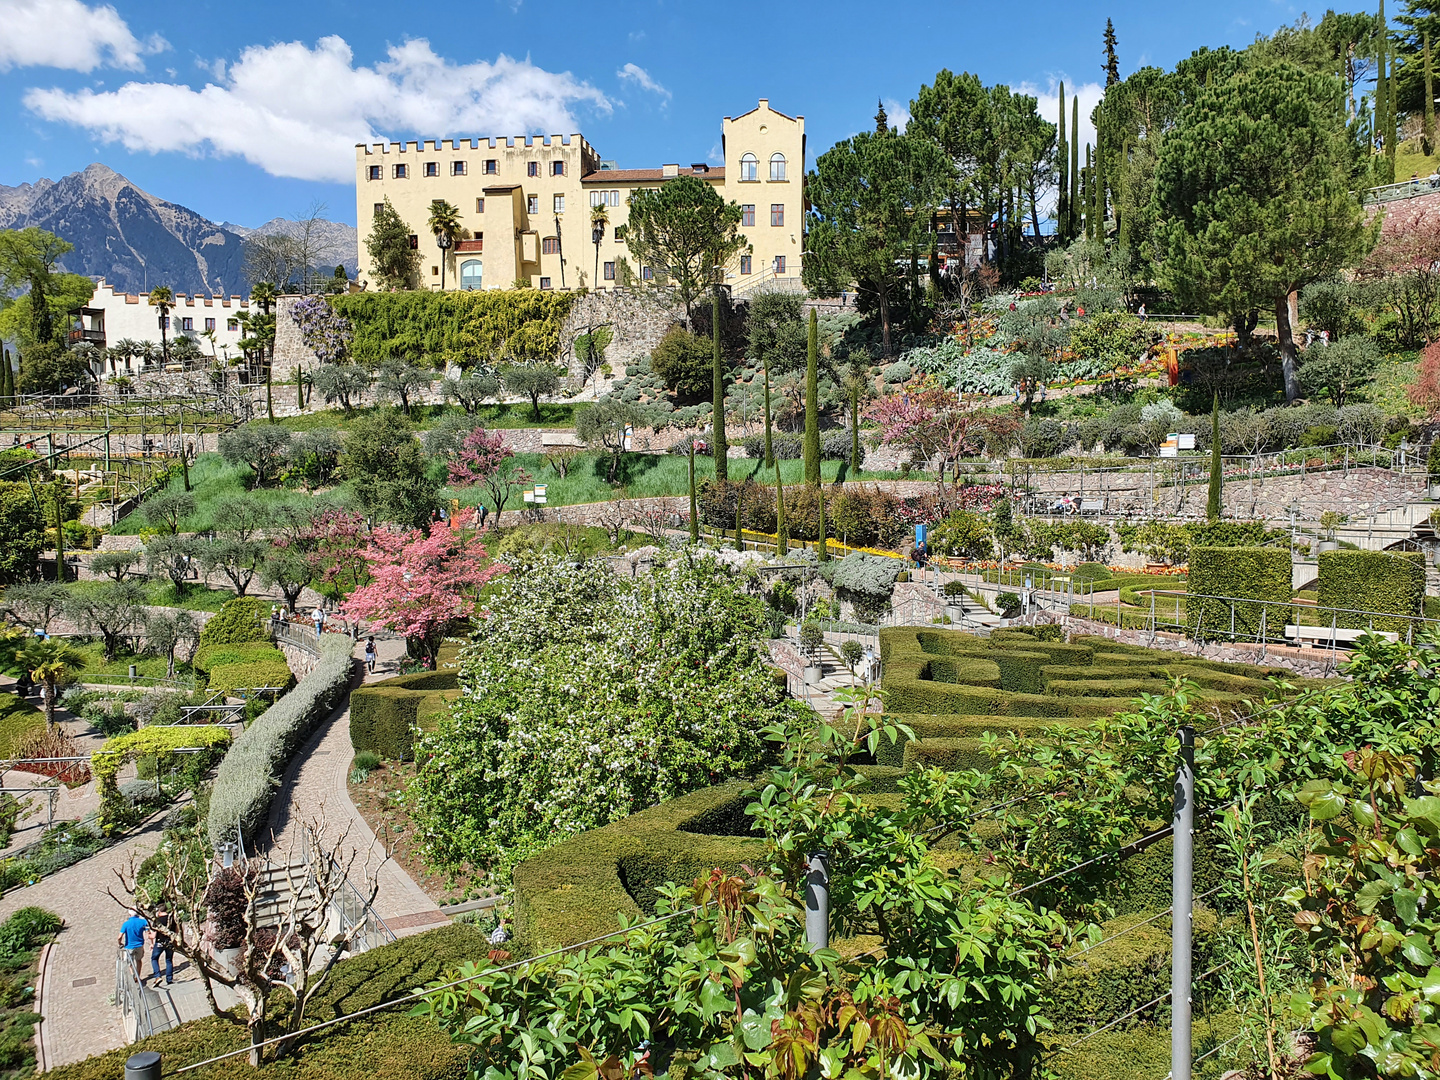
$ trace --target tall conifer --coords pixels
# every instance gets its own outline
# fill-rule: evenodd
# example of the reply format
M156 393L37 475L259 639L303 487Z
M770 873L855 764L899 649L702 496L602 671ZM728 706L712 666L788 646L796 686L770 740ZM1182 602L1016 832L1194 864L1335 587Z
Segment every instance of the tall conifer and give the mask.
M1427 157L1434 153L1434 103L1432 59L1430 43L1430 36L1427 31L1423 37L1424 86L1425 92L1423 143L1422 150Z
M804 453L805 480L807 484L819 484L821 480L821 446L818 425L818 322L816 310L811 308L808 335L805 392L805 421L803 449Z
M1065 85L1063 81L1059 85L1059 118L1057 143L1059 174L1056 214L1056 225L1057 231L1062 239L1068 234L1069 193L1068 180L1070 151L1067 136L1066 102Z
M728 449L725 430L725 387L721 339L721 304L718 284L712 298L712 337L713 345L712 378L713 402L713 452L716 478L723 481L728 479Z
M1070 137L1070 150L1068 220L1069 229L1067 239L1072 239L1078 235L1080 210L1079 193L1079 126L1078 97L1072 97L1072 115Z
M1207 503L1207 520L1212 522L1220 519L1222 512L1223 465L1221 449L1218 398L1218 392L1212 398L1211 465Z

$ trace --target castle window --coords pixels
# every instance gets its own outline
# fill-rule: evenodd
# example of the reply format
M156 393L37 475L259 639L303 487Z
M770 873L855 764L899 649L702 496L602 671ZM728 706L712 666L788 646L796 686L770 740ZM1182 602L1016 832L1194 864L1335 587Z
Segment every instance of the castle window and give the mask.
M653 280L654 275L652 268L645 266L641 270L641 276L642 280L649 281Z
M565 196L562 194L555 194L553 197L553 212L557 214L565 212Z
M527 213L531 215L539 215L539 196L535 195L527 196Z
M384 207L384 202L373 204L373 213L376 215L382 214Z
M227 319L227 332L237 332L239 329L239 323L238 319L235 319Z
M745 182L758 180L758 158L752 153L747 153L742 156L740 163L740 181Z
M408 164L398 164L393 167L393 177L396 179L403 179L408 177Z
M603 265L604 280L611 281L615 281L616 271L616 264L612 261L606 261Z
M418 250L419 246L418 239L418 235L412 234L408 238L410 250Z
M740 273L743 275L748 275L752 273L752 256L743 254L740 258Z
M204 321L204 329L208 332L212 332L216 330L216 318L206 318Z
M785 208L783 203L771 204L771 227L784 227L784 212Z
M382 166L376 165L371 165L368 170L368 180L377 181L383 179Z
M482 197L476 199L476 214L484 214L484 205L485 199Z
M560 253L560 242L558 237L545 237L542 241L542 254L555 255Z
M535 161L527 162L527 176L532 177L539 177L539 163Z
M565 162L561 160L552 161L551 168L551 176L561 176L565 175Z
M194 326L192 317L182 317L180 321L181 323L180 329L184 332L193 332Z
M605 192L597 191L590 192L590 204L592 208L605 205Z
M461 290L479 290L482 286L482 260L470 259L461 263L460 268Z
M754 227L755 223L755 204L742 204L742 218L741 227Z
M427 177L438 177L439 173L439 166L438 162L426 162L424 165L424 175Z
M622 226L616 226L613 232L613 240L616 242L622 242L623 238L622 230Z
M770 159L770 181L782 181L786 180L786 159L784 155L780 153L774 153Z
M435 265L432 265L432 276L438 276L439 272L439 267Z
M452 162L451 176L461 176L466 175L466 162L458 160Z
M539 288L546 291L552 287L551 278L547 276L541 276Z
M484 164L484 172L487 174L498 174L498 160L494 159L487 159Z
M784 276L786 268L786 257L782 255L777 255L774 259L773 267L776 276Z
M620 203L620 192L617 190L611 190L608 194L607 204L612 207L618 207Z

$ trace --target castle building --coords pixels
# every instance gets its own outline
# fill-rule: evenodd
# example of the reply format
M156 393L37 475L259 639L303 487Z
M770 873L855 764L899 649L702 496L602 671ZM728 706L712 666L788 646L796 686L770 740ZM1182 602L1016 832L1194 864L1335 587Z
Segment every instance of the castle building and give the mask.
M410 245L421 253L418 286L445 289L508 289L523 281L539 289L614 288L628 281L652 279L652 269L635 264L620 234L628 215L628 198L635 190L658 187L673 176L694 175L713 185L725 201L742 206L741 231L752 248L726 268L726 282L739 294L766 282L798 288L803 250L805 145L804 117L781 114L761 98L755 110L722 120L723 166L669 164L647 169L617 169L580 134L357 145L356 178L360 281L375 289L367 247L372 219L387 199L410 228ZM443 252L428 226L432 203L441 199L458 208L465 233L452 249ZM603 226L595 221L595 212L604 208Z
M70 345L90 344L104 350L124 340L159 347L161 340L160 321L165 322L165 337L172 343L181 338L192 338L207 357L234 358L242 355L238 343L244 336L239 313L250 310L250 301L238 295L174 294L174 303L166 317L148 303L148 295L120 292L102 278L97 282L92 299L83 306L69 310L70 324L66 339ZM103 370L95 373L98 379L133 374L145 368L143 358L108 355Z

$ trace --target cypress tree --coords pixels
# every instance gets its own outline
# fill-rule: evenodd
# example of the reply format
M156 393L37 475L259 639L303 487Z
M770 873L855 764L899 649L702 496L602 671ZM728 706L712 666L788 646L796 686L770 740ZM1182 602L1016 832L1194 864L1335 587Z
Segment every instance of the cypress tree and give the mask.
M1434 152L1434 109L1433 72L1429 32L1423 35L1423 52L1425 99L1423 139L1422 152L1428 157Z
M1103 241L1106 237L1105 225L1107 204L1106 189L1106 181L1101 150L1099 129L1097 127L1097 141L1095 151L1095 195L1096 217L1096 238Z
M788 525L786 521L782 482L778 462L771 462L775 470L777 507L777 554L783 556L788 554Z
M1085 185L1082 194L1082 202L1084 209L1084 234L1087 239L1094 239L1094 216L1093 203L1094 173L1093 168L1092 147L1088 142L1086 146L1084 176Z
M728 449L725 432L725 389L720 330L721 308L719 289L716 285L712 301L712 331L713 353L712 384L713 400L713 428L715 475L718 480L728 480Z
M56 577L58 582L62 583L66 582L66 572L64 555L62 496L61 491L58 485L52 492L54 503L56 535Z
M301 368L297 365L295 368L295 383L297 391L297 407L303 411L305 405L304 394L304 376Z
M821 480L821 446L818 425L818 322L816 310L812 307L809 320L805 393L804 464L806 484L819 484Z
M1106 88L1114 85L1120 81L1117 50L1118 39L1111 19L1107 18L1106 28L1103 36L1105 61L1103 68L1106 75Z
M1222 510L1223 464L1221 454L1221 447L1218 400L1218 392L1212 399L1211 466L1210 472L1207 505L1207 520L1212 522L1220 520Z
M1079 128L1078 97L1072 97L1072 113L1070 147L1068 219L1068 238L1073 239L1079 233Z
M829 561L824 494L823 484L816 484L816 491L819 505L818 548L818 560L822 562Z
M1069 200L1068 195L1069 147L1067 139L1065 88L1063 80L1059 85L1059 118L1057 144L1059 171L1056 218L1058 235L1063 239L1068 231Z
M689 444L689 527L690 539L692 543L698 544L700 536L699 531L695 469L695 440L691 437Z
M13 373L11 369L11 362L8 350L0 349L0 403L9 404L13 390L12 384L13 380Z
M266 404L269 422L274 423L276 420L274 412L272 389L272 368L267 365L265 386L266 388Z
M860 390L860 385L858 379L853 379L851 389L851 414L852 434L850 467L858 476L862 459L858 429L858 406Z
M770 383L767 360L763 362L764 391L764 467L773 467L775 463L772 441L772 416L770 390Z

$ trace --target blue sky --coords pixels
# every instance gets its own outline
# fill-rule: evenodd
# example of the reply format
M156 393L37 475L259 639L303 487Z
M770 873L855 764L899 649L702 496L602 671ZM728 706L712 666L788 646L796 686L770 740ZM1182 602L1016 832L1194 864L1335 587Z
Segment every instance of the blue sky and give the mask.
M1116 25L1123 74L1147 63L1168 66L1200 45L1241 44L1299 17L1303 8L1283 2L1218 0L1207 3L993 3L913 1L900 7L838 0L822 3L733 2L724 8L676 0L475 0L467 4L316 0L305 3L193 1L160 6L115 0L113 6L82 0L0 0L0 185L55 178L100 160L148 191L212 217L253 226L324 200L333 219L354 222L353 144L371 138L414 138L582 131L604 156L630 168L706 160L717 154L721 116L744 113L763 95L780 111L806 114L810 161L839 139L870 125L879 97L896 120L920 85L942 67L976 72L986 83L1023 84L1051 103L1057 79L1081 88L1082 111L1099 95L1102 32L1107 15Z

